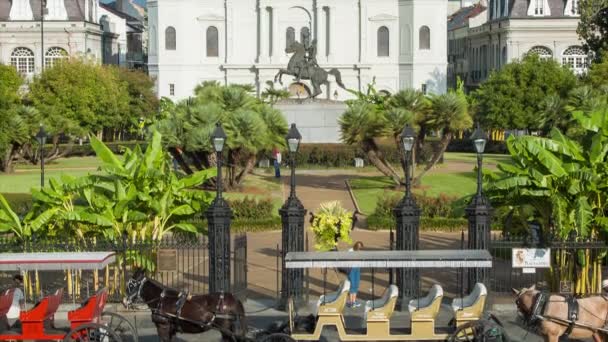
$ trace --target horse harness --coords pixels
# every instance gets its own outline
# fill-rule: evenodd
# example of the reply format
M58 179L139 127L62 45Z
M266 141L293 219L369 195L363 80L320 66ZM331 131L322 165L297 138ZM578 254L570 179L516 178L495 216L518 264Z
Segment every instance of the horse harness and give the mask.
M550 293L540 292L534 297L534 299L531 312L527 316L527 323L529 326L538 327L543 320L556 320L556 318L550 316L546 316L545 313L547 305L550 301ZM564 335L564 336L568 337L577 325L576 321L578 320L579 314L579 304L577 300L574 296L563 296L568 307L566 320L559 319L560 323L568 325Z

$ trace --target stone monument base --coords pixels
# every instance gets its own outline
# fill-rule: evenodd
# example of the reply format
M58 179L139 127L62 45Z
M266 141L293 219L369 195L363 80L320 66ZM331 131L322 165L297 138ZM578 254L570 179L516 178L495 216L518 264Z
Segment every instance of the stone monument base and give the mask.
M295 123L302 136L302 143L340 143L340 130L338 120L347 108L345 102L321 99L306 99L302 100L296 99L289 99L278 102L274 108L281 110L285 116L288 124Z

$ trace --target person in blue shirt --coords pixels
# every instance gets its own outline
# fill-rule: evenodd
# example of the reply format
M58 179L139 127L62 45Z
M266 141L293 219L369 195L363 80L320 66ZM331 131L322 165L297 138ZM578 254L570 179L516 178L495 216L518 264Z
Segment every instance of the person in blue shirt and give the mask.
M350 283L349 298L347 302L348 307L356 308L362 305L358 301L357 303L356 297L357 299L357 294L359 289L360 281L360 268L354 267L349 270L348 277ZM358 251L365 247L361 241L357 241L349 251L349 252Z

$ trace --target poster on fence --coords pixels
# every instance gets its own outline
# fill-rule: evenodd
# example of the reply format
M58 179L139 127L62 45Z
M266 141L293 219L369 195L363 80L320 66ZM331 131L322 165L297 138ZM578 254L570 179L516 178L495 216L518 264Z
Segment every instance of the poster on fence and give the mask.
M544 249L534 248L529 249L527 248L512 248L512 268L523 268L527 269L532 268L550 268L551 265L550 250L549 248Z

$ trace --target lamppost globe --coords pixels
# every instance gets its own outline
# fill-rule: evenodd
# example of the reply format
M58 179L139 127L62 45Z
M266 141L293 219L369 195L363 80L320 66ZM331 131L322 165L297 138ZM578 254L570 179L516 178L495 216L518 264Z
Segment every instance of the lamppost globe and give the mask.
M42 145L46 144L47 134L45 130L43 125L41 123L38 133L36 134L36 138L39 144Z
M477 153L480 154L484 153L485 147L487 140L487 139L482 129L478 126L471 137L473 141L474 145L474 147Z
M212 142L215 152L220 153L223 151L223 148L227 137L222 127L221 123L217 123L214 131L212 135Z
M400 136L400 138L404 152L411 152L413 148L415 139L415 131L408 124L403 130Z
M292 123L286 138L289 150L292 153L296 153L299 149L299 147L302 137L298 130L297 129L295 123Z

